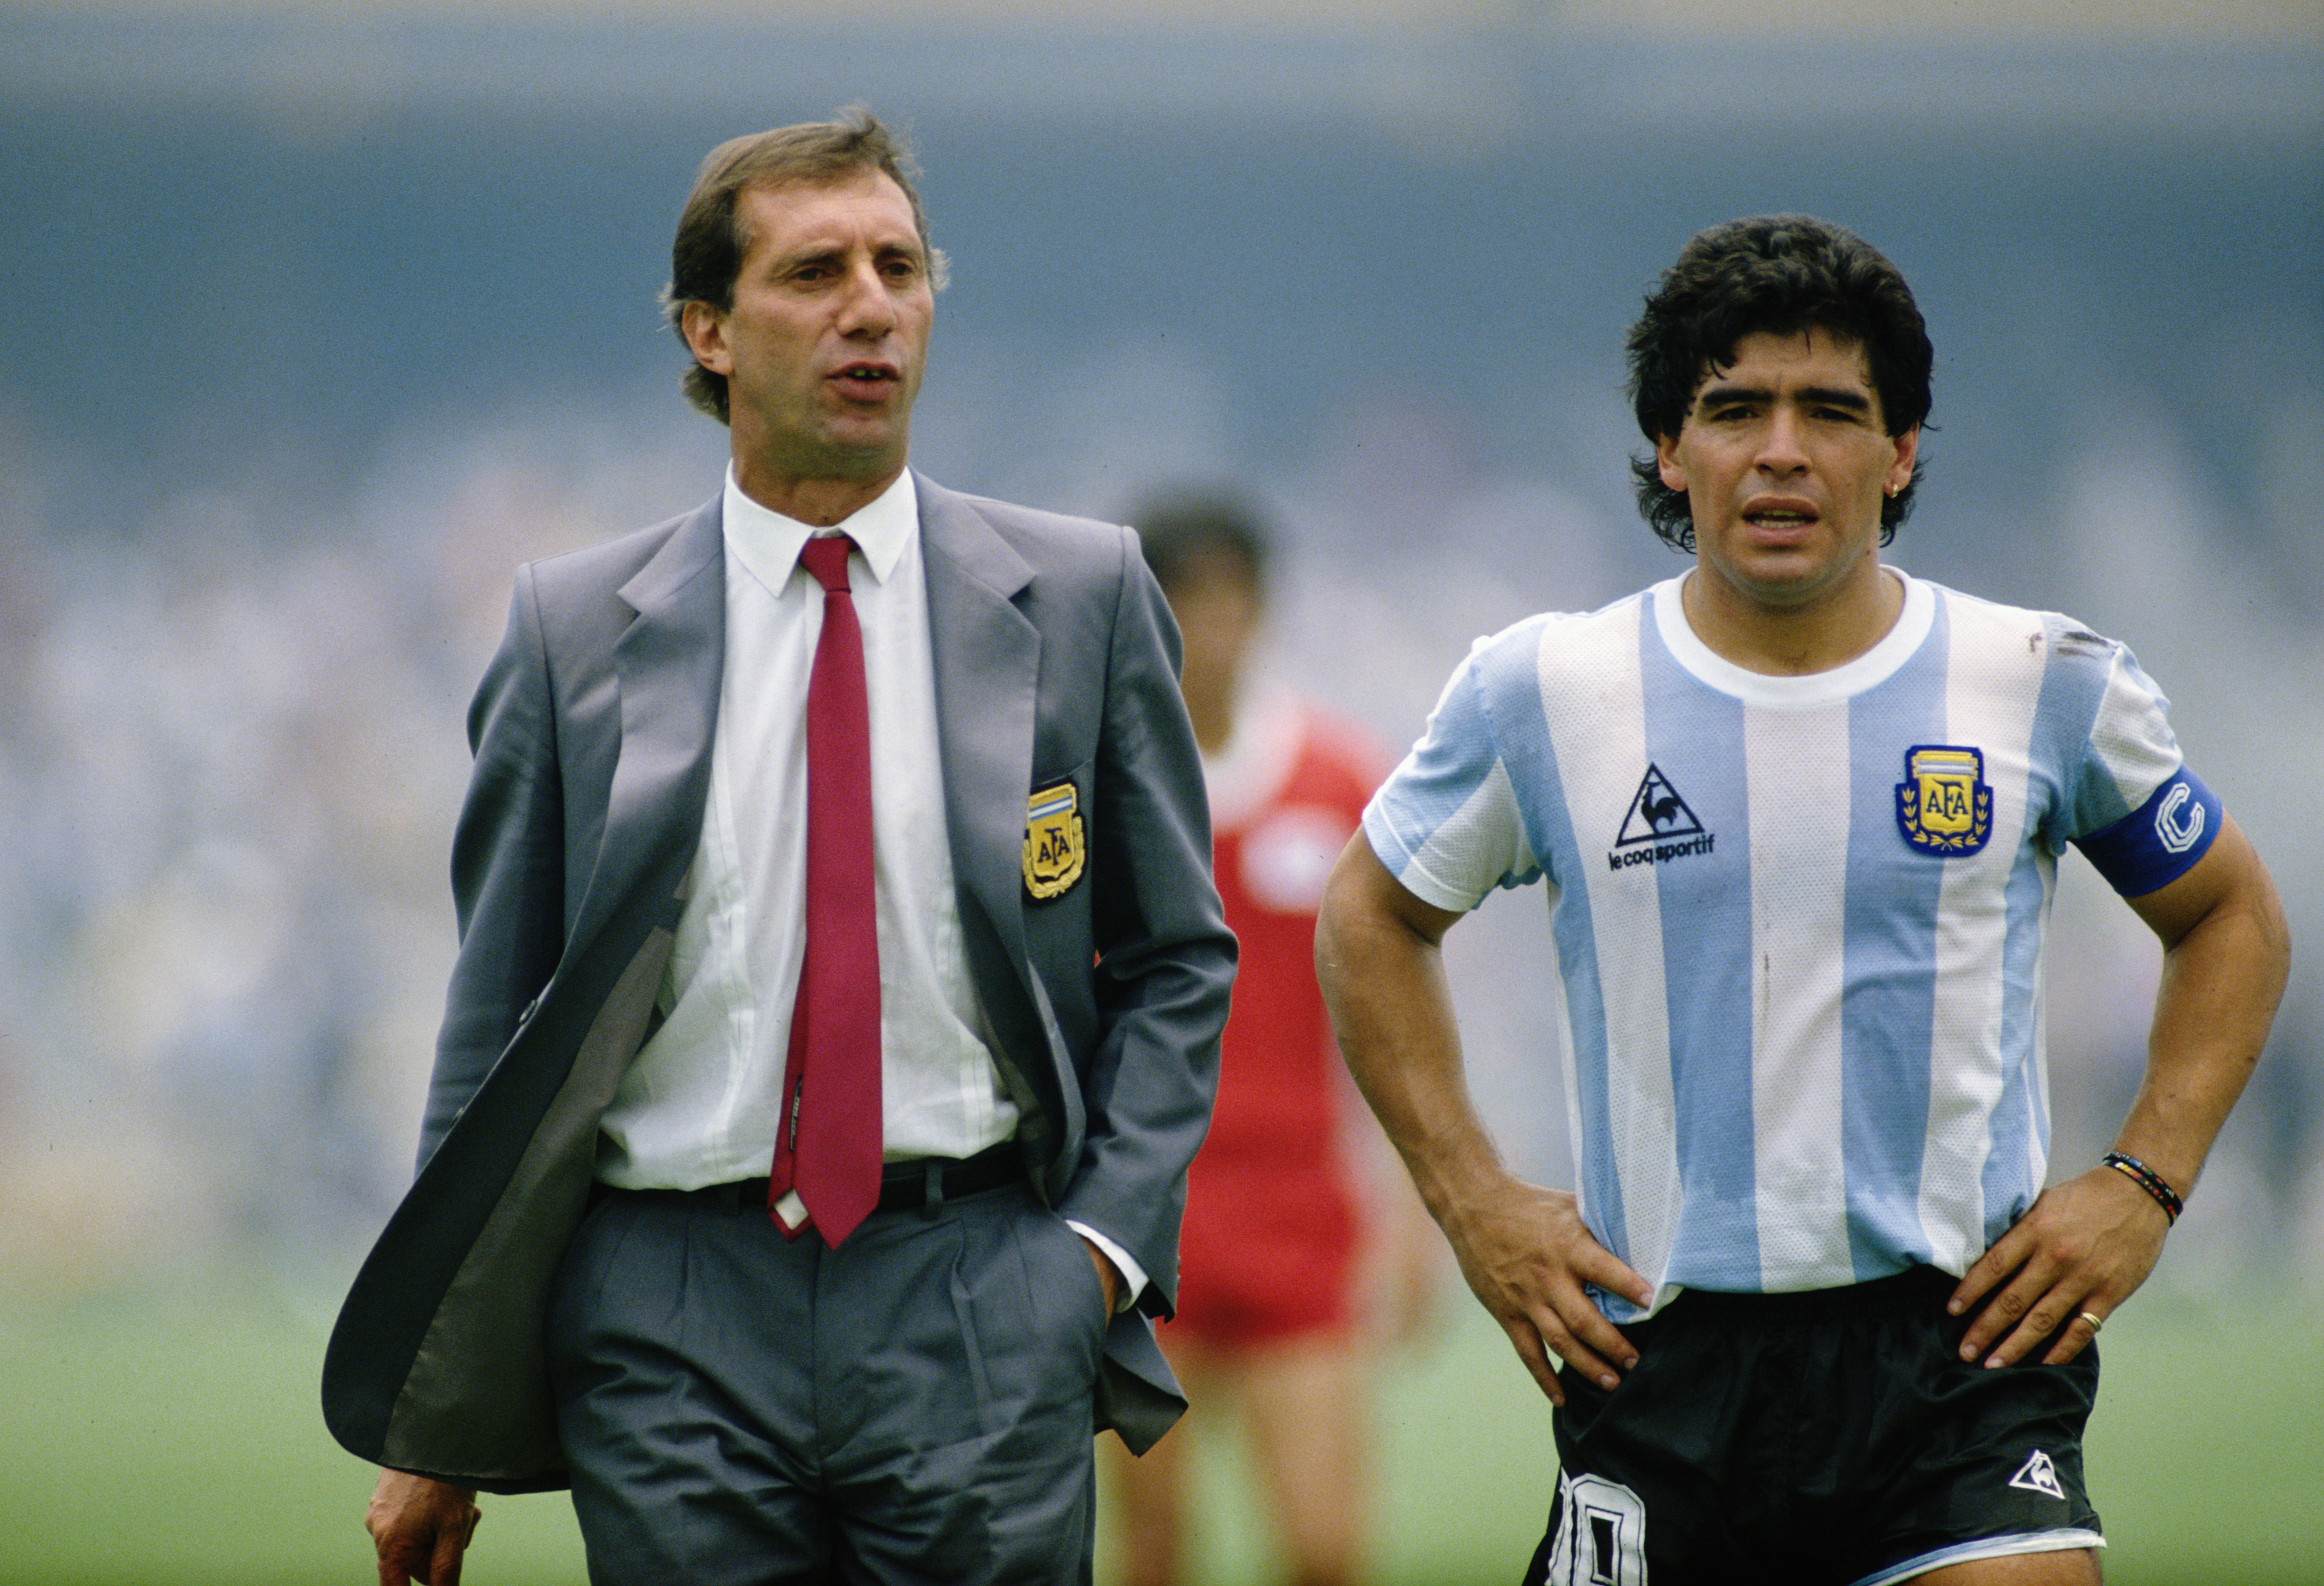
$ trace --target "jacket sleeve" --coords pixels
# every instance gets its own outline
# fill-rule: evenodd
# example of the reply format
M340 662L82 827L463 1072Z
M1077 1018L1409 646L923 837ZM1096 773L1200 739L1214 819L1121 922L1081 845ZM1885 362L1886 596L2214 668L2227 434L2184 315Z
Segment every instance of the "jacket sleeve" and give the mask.
M1208 807L1200 761L1176 678L1180 653L1176 627L1130 531L1124 530L1093 787L1092 836L1093 969L1099 1036L1083 1085L1085 1119L1081 1162L1058 1210L1119 1241L1148 1272L1143 1307L1165 1317L1175 1308L1178 1233L1187 1168L1208 1127L1236 953L1212 877Z
M451 875L460 935L423 1122L418 1161L425 1165L512 1039L556 969L563 946L565 865L563 799L550 673L532 570L518 572L505 636L484 673L469 712L468 731L475 762L453 844Z

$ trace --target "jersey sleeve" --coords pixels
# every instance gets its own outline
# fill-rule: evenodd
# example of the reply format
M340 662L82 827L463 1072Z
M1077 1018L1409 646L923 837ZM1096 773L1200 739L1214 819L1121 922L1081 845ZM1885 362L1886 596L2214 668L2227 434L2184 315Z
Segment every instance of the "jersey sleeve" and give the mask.
M1525 885L1543 873L1528 843L1509 773L1501 756L1479 666L1483 641L1454 674L1432 714L1425 734L1373 796L1363 815L1363 829L1377 856L1403 886L1433 907L1462 913L1474 908L1496 888Z
M2223 820L2217 798L2188 767L2167 719L2168 700L2127 650L2116 644L2072 787L2067 834L2119 895L2136 898L2167 884L2195 865L2217 836Z

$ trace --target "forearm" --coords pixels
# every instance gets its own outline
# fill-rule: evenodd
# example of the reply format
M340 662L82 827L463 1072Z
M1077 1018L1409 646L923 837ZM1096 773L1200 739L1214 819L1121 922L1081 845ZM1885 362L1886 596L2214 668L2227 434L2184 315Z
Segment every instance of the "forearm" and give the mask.
M2182 1196L2188 1193L2264 1046L2288 973L2289 933L2272 882L2239 829L2228 819L2210 851L2189 871L2161 890L2129 900L2166 947L2145 1078L2117 1139L2117 1148L2152 1168ZM1956 1314L1979 1308L1962 1341L1961 1356L2001 1367L2029 1357L2048 1340L2045 1363L2063 1363L2086 1347L2106 1318L2144 1284L2161 1255L2170 1220L2164 1206L2126 1176L2095 1166L2049 1190L1969 1268L1950 1304Z
M2167 949L2151 1030L2147 1072L2117 1137L2115 1148L2148 1164L2183 1195L2190 1191L2217 1136L2255 1069L2288 977L2290 949L2288 927L2273 889L2259 871L2256 881L2200 918Z
M1459 916L1422 903L1388 874L1359 832L1333 871L1317 933L1317 972L1351 1074L1406 1165L1424 1203L1443 1229L1472 1292L1503 1327L1530 1374L1553 1402L1563 1403L1554 1361L1559 1358L1610 1389L1637 1356L1591 1297L1593 1287L1618 1293L1642 1306L1651 1303L1652 1287L1589 1235L1573 1194L1525 1185L1506 1171L1468 1093L1458 1031L1442 961L1440 940Z
M1440 1223L1461 1204L1465 1189L1502 1173L1498 1153L1476 1112L1466 1084L1463 1054L1438 940L1410 921L1377 905L1377 861L1352 853L1335 873L1316 932L1316 969L1343 1058L1364 1100L1403 1160L1425 1204Z

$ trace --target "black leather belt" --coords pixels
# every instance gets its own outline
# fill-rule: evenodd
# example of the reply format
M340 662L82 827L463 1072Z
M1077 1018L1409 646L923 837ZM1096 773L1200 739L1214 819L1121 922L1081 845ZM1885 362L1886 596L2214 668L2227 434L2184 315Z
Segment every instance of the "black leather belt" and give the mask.
M877 1211L933 1210L946 1200L978 1194L1026 1178L1023 1153L1017 1140L1006 1140L966 1158L924 1157L885 1163ZM752 1209L763 1213L767 1203L768 1179L761 1177L707 1186L689 1194L735 1210Z
M941 1204L943 1201L991 1190L1026 1178L1023 1152L1014 1139L1002 1142L967 1158L930 1157L907 1159L884 1165L878 1211L917 1210Z

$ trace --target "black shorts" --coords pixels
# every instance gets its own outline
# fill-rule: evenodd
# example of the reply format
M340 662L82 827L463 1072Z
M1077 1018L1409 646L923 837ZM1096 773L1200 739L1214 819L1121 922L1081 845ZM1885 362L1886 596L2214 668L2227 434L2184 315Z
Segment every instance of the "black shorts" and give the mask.
M1950 1563L2009 1554L2104 1545L2082 1475L2081 1437L2099 1379L2094 1346L2063 1367L2021 1364L1995 1370L1958 1359L1969 1318L1948 1318L1943 1307L1955 1278L1922 1267L1868 1285L1792 1295L1683 1294L1654 1319L1623 1327L1641 1360L1610 1394L1568 1369L1559 1374L1568 1401L1552 1418L1562 1471L1548 1529L1526 1579L1529 1586L1625 1586L1777 1581L1792 1586L1881 1586Z

